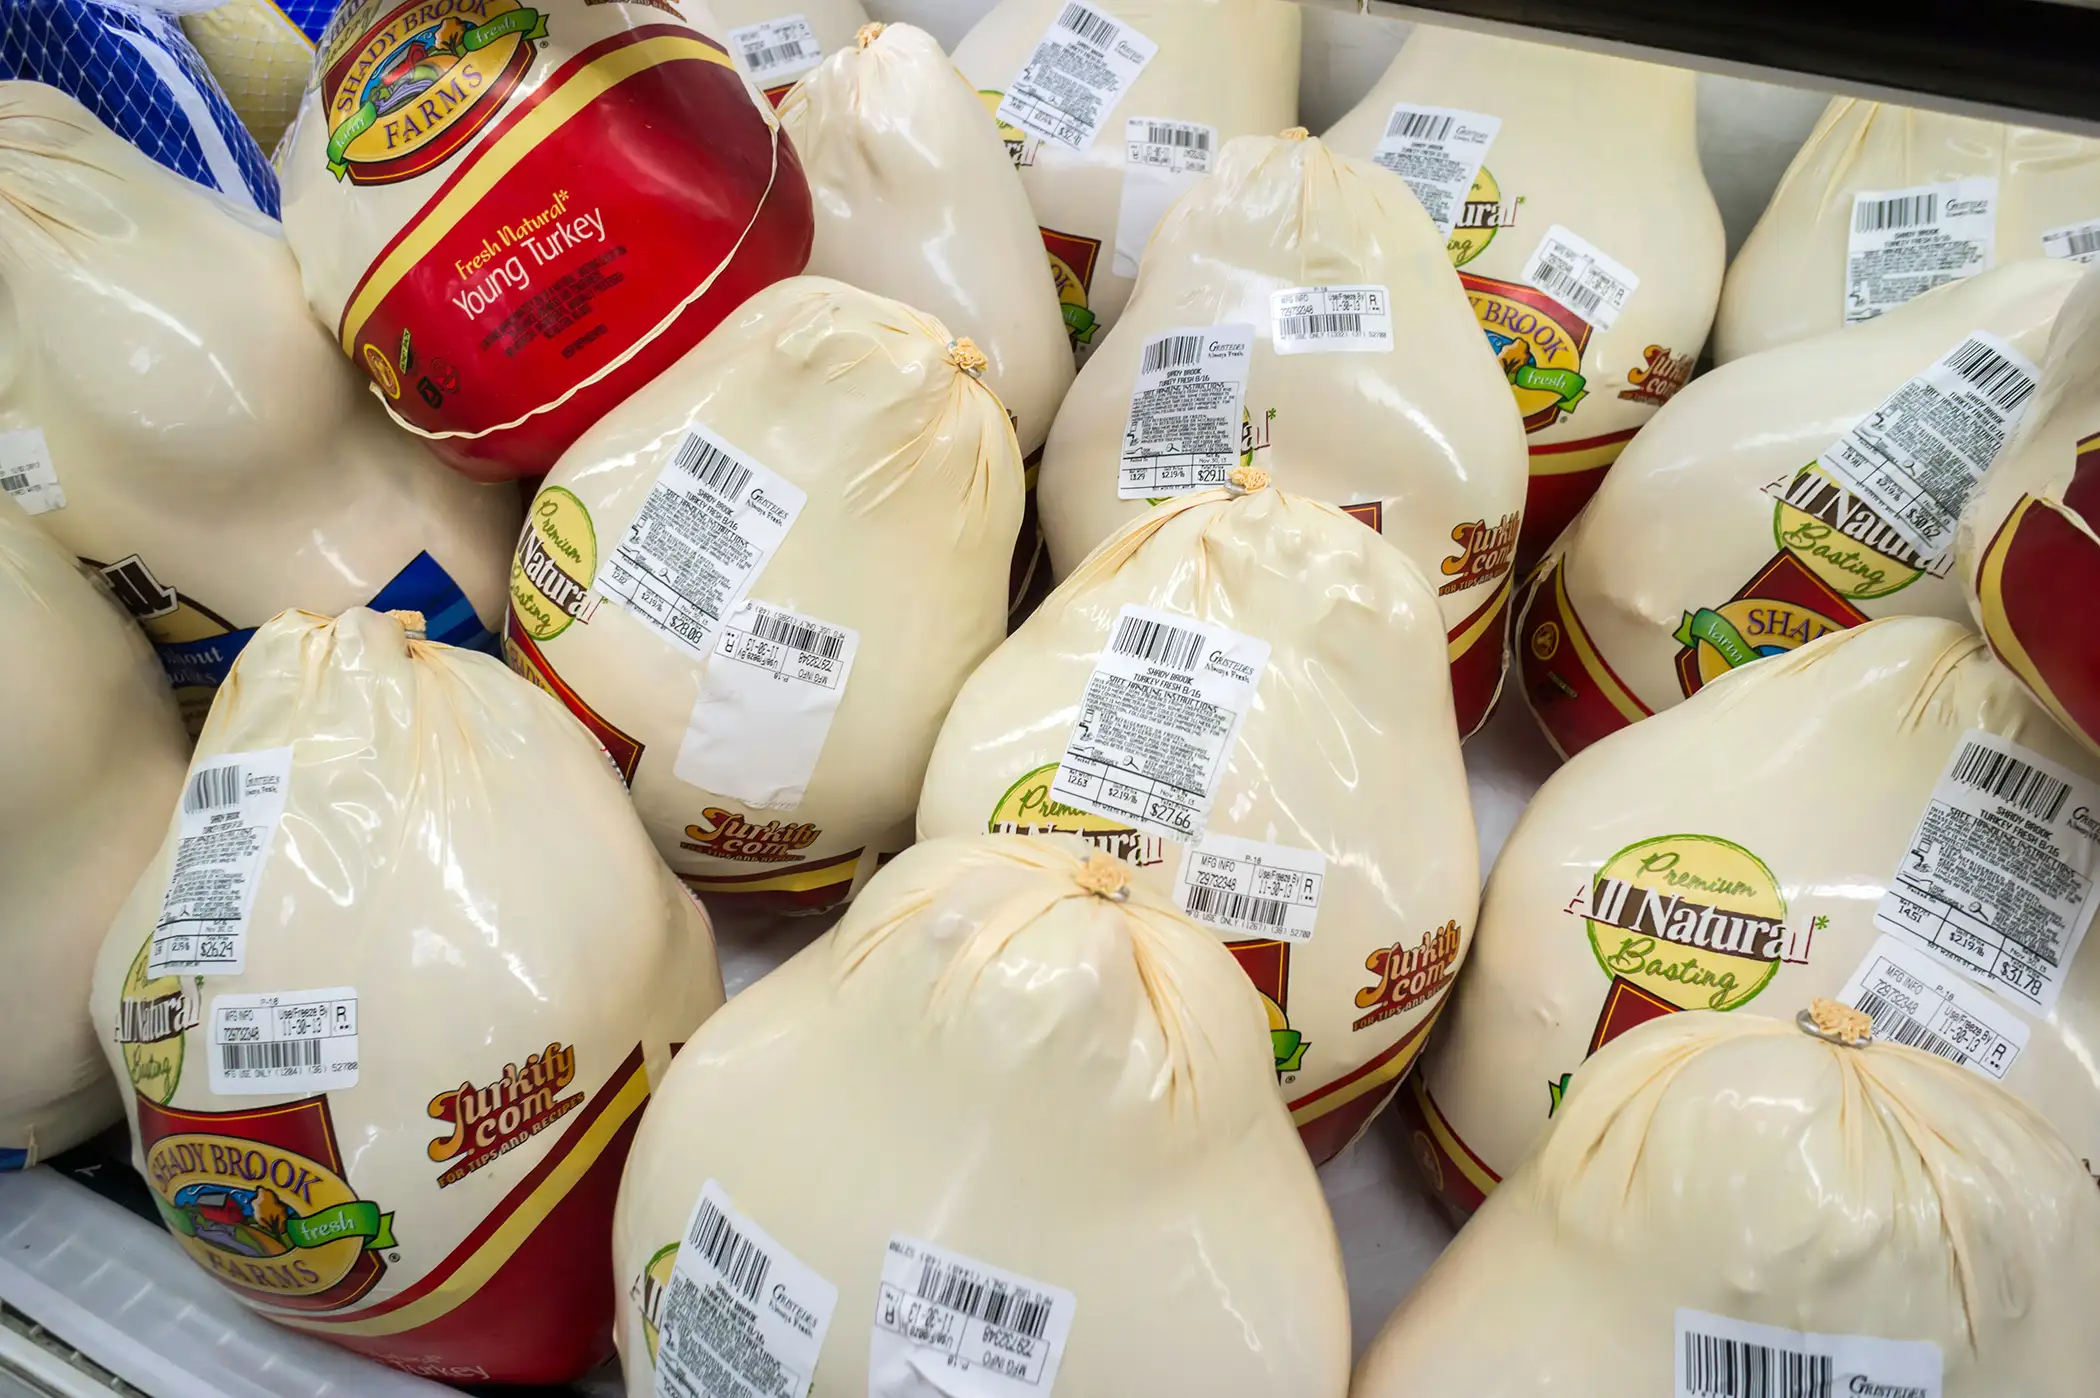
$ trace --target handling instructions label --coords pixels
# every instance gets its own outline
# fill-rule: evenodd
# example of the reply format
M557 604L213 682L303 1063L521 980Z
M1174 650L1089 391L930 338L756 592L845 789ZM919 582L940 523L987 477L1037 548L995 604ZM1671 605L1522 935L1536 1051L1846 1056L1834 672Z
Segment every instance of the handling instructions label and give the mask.
M1383 134L1374 151L1374 162L1401 176L1417 197L1443 237L1449 237L1502 123L1498 116L1445 107L1400 103L1392 107Z
M1872 319L1937 286L1974 275L1993 265L1998 180L1992 175L1902 189L1855 194L1848 238L1844 315L1847 325Z
M1943 1398L1943 1355L1938 1345L1929 1341L1898 1341L1869 1336L1804 1332L1744 1321L1681 1307L1675 1312L1675 1392L1678 1398L1912 1398Z
M1149 38L1098 9L1075 2L1065 4L1004 94L996 113L998 120L1079 152L1093 144L1108 116L1157 51Z
M711 1178L704 1183L684 1233L659 1308L655 1398L806 1398L824 1338L838 1300L838 1289L735 1209L719 1184Z
M148 976L154 978L169 974L234 975L243 971L245 937L256 888L283 815L292 760L291 747L228 754L200 761L192 770L179 807L177 840L161 911L149 946Z
M1313 939L1325 873L1325 858L1319 851L1251 840L1220 833L1208 833L1185 848L1175 887L1176 904L1192 919L1231 935L1302 942Z
M801 803L844 692L857 651L858 631L746 599L721 628L715 653L702 674L699 694L674 765L674 776L696 786L765 809L789 809Z
M210 1078L212 1091L225 1095L274 1095L343 1089L357 1085L359 1068L357 993L351 986L313 990L214 996L211 1003Z
M1145 342L1127 419L1118 477L1118 499L1159 499L1225 485L1239 458L1242 406L1251 360L1255 328L1246 324L1174 329Z
M1125 121L1126 153L1112 263L1116 275L1135 277L1145 248L1168 209L1210 170L1218 132L1211 126L1159 117L1131 117Z
M869 1370L869 1398L917 1398L933 1391L954 1398L1044 1398L1051 1394L1077 1306L1072 1293L916 1238L895 1234L886 1246L871 1338Z

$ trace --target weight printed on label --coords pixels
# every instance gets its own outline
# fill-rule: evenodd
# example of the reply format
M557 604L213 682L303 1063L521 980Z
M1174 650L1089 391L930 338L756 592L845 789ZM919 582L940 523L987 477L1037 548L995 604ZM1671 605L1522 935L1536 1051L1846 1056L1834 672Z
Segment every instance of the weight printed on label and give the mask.
M1639 285L1638 275L1562 225L1552 225L1526 262L1520 280L1555 299L1600 331L1611 328Z
M359 1066L357 993L351 986L315 990L217 995L211 1000L210 1077L212 1091L224 1095L272 1095L344 1089L356 1086Z
M1175 887L1176 902L1191 918L1231 935L1303 942L1313 938L1324 881L1325 858L1319 851L1246 839L1213 832L1185 848Z
M801 802L842 699L857 651L858 631L746 599L730 616L720 632L715 651L701 677L700 690L673 768L677 779L762 809L790 809Z
M155 978L172 973L231 976L243 970L245 935L259 877L281 822L291 766L291 747L228 754L204 760L193 768L180 803L177 840L161 910L149 945L148 975Z
M1886 1395L1891 1398L1943 1398L1943 1354L1935 1342L1885 1339L1871 1336L1804 1332L1733 1319L1680 1306L1675 1313L1675 1398L1844 1398L1848 1395Z
M1498 116L1445 107L1400 103L1392 107L1383 134L1374 151L1374 162L1401 176L1416 195L1443 237L1449 237L1502 123Z
M998 120L1080 152L1092 144L1108 116L1158 50L1153 41L1099 9L1071 1L1065 4L1004 93L996 114Z
M1921 1048L1993 1080L2002 1081L2030 1040L2029 1026L1986 991L1904 939L1883 934L1847 982L1838 998L1869 1015L1877 1039Z
M1934 790L1875 914L1876 925L1924 947L1965 976L2040 1014L2052 1008L2100 900L2100 785L2002 737L1973 728L1962 736Z
M1112 259L1116 275L1135 277L1146 245L1169 207L1208 173L1218 140L1215 127L1160 117L1132 117L1125 120L1126 155Z
M40 427L0 432L0 489L29 515L37 515L65 508L67 500L59 481L47 442Z
M1052 1392L1077 1306L1072 1292L902 1234L891 1236L885 1253L870 1346L869 1398L914 1398L934 1390L953 1398L1046 1398Z
M1974 275L1993 264L1998 180L1993 175L1889 191L1856 193L1848 235L1844 314L1846 324L1870 320L1937 286Z
M2084 264L2100 256L2100 217L2082 222L2047 230L2040 236L2045 257L2074 260Z
M1381 284L1287 288L1270 293L1273 350L1279 355L1339 352L1390 352L1393 346L1390 292Z
M1928 561L1928 571L1943 572L1956 524L1967 499L2030 406L2039 379L2037 368L2002 338L1977 330L1918 376L1911 378L1821 455L1818 464L1872 506L1883 522Z
M730 30L731 46L754 81L763 86L798 76L821 60L823 53L812 26L803 14L795 13Z
M734 612L787 533L806 500L804 491L697 425L689 430L650 490L617 548L602 562L594 590L617 601L645 625L699 657L709 656L723 618Z
M1239 459L1242 404L1250 367L1254 327L1245 324L1178 328L1150 338L1144 347L1127 419L1118 477L1118 499L1150 499L1181 495L1224 485Z
M1051 787L1052 799L1126 821L1139 830L1187 842L1202 836L1215 791L1269 654L1269 643L1183 616L1127 604L1120 611L1089 681Z
M802 1262L748 1218L736 1211L719 1183L706 1180L685 1228L658 1310L655 1398L806 1398L826 1332L839 1298L836 1286Z

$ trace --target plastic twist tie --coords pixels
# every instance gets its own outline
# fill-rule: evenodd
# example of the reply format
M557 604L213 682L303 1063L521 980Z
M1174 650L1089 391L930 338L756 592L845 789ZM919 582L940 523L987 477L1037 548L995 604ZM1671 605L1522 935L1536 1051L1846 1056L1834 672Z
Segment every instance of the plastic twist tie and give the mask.
M1309 135L1308 129L1302 126L1293 126L1282 131L1279 138L1286 141L1302 141L1307 139Z
M1085 892L1115 901L1123 901L1128 897L1129 869L1122 862L1103 852L1096 851L1090 854L1074 875L1075 882Z
M1235 496L1265 489L1272 483L1269 474L1262 468L1250 465L1241 465L1233 469L1227 478L1227 488Z
M946 357L949 364L973 377L980 378L988 363L987 358L968 336L953 339L949 342Z
M861 26L856 32L856 44L859 49L865 49L887 29L887 24L880 22L871 22Z
M1841 1002L1825 998L1812 999L1810 1007L1797 1015L1797 1025L1805 1032L1824 1041L1850 1048L1861 1048L1873 1042L1872 1021L1866 1013Z
M409 640L426 640L426 618L422 612L413 610L390 610L384 614L399 624Z

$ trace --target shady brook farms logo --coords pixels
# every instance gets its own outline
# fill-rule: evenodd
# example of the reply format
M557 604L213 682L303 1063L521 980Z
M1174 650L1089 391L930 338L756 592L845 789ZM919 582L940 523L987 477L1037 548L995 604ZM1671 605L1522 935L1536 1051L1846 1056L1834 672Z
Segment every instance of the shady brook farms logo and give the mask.
M548 38L545 16L512 0L415 0L393 10L363 32L327 68L321 80L328 124L327 165L334 176L359 184L384 184L412 178L441 164L471 140L501 108L532 62L536 44Z
M1492 527L1484 520L1458 524L1449 535L1459 548L1459 553L1440 561L1441 572L1448 581L1441 583L1438 590L1440 597L1501 578L1511 567L1518 538L1520 515L1510 512Z
M1052 762L1034 769L1012 784L996 803L987 824L988 833L1028 836L1058 833L1074 834L1090 845L1136 868L1160 864L1165 856L1164 841L1160 836L1144 833L1111 818L1052 799L1049 791L1059 764Z
M1532 287L1461 273L1461 280L1482 329L1512 389L1527 432L1539 431L1574 411L1587 395L1586 381L1579 368L1592 327L1552 297Z
M449 1133L430 1140L425 1151L434 1163L455 1162L437 1180L441 1189L488 1165L555 1124L585 1101L584 1091L561 1097L556 1096L576 1079L575 1048L554 1042L527 1057L522 1065L507 1062L500 1077L478 1089L470 1080L431 1098L426 1115L450 1127Z
M687 825L680 848L725 859L770 863L794 862L801 858L800 852L815 843L823 831L814 824L770 821L765 826L754 826L744 814L718 807L707 807L701 814L701 823Z
M1774 874L1755 854L1732 842L1708 835L1674 834L1650 838L1624 848L1603 864L1591 885L1583 915L1593 950L1606 975L1676 1009L1732 1010L1750 1001L1769 983L1782 962L1807 963L1809 935L1788 928L1785 898Z
M1862 600L1884 597L1897 592L1934 567L1889 526L1880 513L1822 470L1818 462L1811 462L1790 477L1765 488L1779 497L1774 512L1774 537L1779 548L1791 554L1830 589L1843 597Z
M1682 647L1675 660L1681 690L1687 697L1728 670L1800 647L1824 635L1864 623L1866 617L1815 575L1792 552L1782 552L1757 572L1732 599L1718 606L1684 612L1674 637Z
M1435 998L1451 982L1462 939L1457 921L1452 919L1430 933L1412 948L1398 944L1372 951L1363 964L1374 978L1374 983L1359 990L1354 997L1357 1008L1369 1011L1352 1024L1353 1033L1403 1013Z
M510 600L520 628L535 641L551 640L584 614L597 563L594 526L586 508L576 496L562 487L547 487L536 496L518 541L510 577Z

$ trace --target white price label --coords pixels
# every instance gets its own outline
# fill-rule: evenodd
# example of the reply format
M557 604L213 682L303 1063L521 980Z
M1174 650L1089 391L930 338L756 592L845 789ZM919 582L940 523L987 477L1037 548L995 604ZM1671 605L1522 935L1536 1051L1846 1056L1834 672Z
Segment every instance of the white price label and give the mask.
M799 75L817 64L824 55L812 26L804 15L797 13L729 30L731 47L752 79L762 86L774 85Z
M1610 329L1640 283L1637 274L1564 226L1554 224L1549 229L1525 264L1520 280L1550 296L1599 330Z
M1374 162L1401 176L1417 196L1442 236L1448 237L1465 204L1473 184L1502 123L1498 116L1450 108L1401 103L1394 105L1373 156Z
M1279 355L1340 352L1391 352L1393 341L1390 292L1381 284L1286 288L1271 292L1272 346Z
M1313 938L1324 881L1325 859L1318 851L1245 839L1213 832L1185 848L1176 883L1176 902L1190 918L1235 936L1303 942Z
M655 1398L806 1398L838 1296L836 1286L802 1262L733 1206L716 1180L706 1180L690 1216L658 1308Z
M1875 914L1877 926L1921 945L1968 977L2039 1014L2052 1008L2100 900L2100 786L2002 737L1971 728L1956 746Z
M690 428L644 500L618 547L601 563L594 590L617 601L648 627L700 657L710 656L721 621L734 612L787 533L806 501L804 491L700 427Z
M1904 939L1883 934L1840 992L1840 999L1869 1015L1877 1039L1922 1049L2000 1082L2029 1042L2029 1026L1986 991Z
M1181 495L1224 485L1239 459L1242 406L1250 365L1255 328L1244 324L1178 328L1149 339L1144 346L1126 423L1118 477L1118 499L1150 499Z
M2089 262L2100 256L2100 217L2082 222L2047 230L2041 236L2043 252L2046 257Z
M1136 277L1145 248L1157 226L1176 200L1195 186L1209 170L1217 141L1216 129L1208 125L1155 117L1131 117L1125 121L1126 153L1112 263L1116 275Z
M59 481L47 442L40 427L0 432L0 489L29 515L37 515L65 508L67 500Z
M1847 325L1872 319L1934 287L1974 275L1992 265L1996 223L1997 179L1991 175L1897 190L1857 193L1854 199L1848 239L1844 316Z
M1052 799L1126 821L1138 830L1184 841L1202 836L1216 788L1268 658L1269 643L1183 616L1127 604L1120 611L1092 673L1051 787Z
M259 880L282 818L292 761L291 747L226 754L194 764L181 799L176 846L148 956L148 976L156 978L167 974L234 975L243 970L246 929Z
M1052 1392L1077 1306L1073 1293L915 1238L895 1234L885 1250L870 1347L869 1398L917 1398L934 1391L951 1398L1046 1398Z
M1097 137L1111 112L1157 51L1152 40L1097 8L1068 0L1003 95L996 114L998 120L1074 150L1085 150Z
M213 1092L224 1095L270 1095L354 1088L358 1080L358 1000L354 987L336 987L318 990L217 995L211 1001L210 1081Z
M1869 1336L1804 1332L1744 1321L1681 1307L1675 1312L1675 1392L1678 1398L1843 1398L1849 1395L1873 1395L1877 1398L1943 1398L1943 1354L1934 1342L1893 1340Z
M693 785L764 809L790 809L801 803L840 703L857 653L858 631L746 599L722 627L715 653L701 676L699 694L674 765L674 776Z

